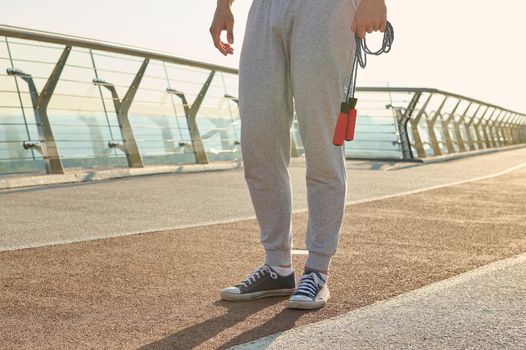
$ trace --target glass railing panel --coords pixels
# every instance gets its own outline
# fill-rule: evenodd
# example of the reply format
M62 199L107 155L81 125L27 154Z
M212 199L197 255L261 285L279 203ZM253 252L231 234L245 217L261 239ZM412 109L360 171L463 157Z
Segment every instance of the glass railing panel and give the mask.
M210 71L177 65L169 63L164 63L163 68L167 81L166 86L175 91L183 93L186 97L189 109L193 105L195 98L199 92L210 73ZM173 105L174 113L176 116L175 123L177 126L176 132L181 141L187 145L191 145L191 139L182 99L173 93L170 93L170 101ZM200 129L201 136L203 134Z
M0 42L2 49L0 54L4 58L0 58L0 164L0 173L17 173L44 172L44 167L41 155L32 149L26 150L23 146L24 141L34 140L38 140L38 134L34 122L33 108L21 109L20 99L17 89L15 78L6 74L6 69L11 66L10 60L6 58L7 52L5 42ZM28 106L31 106L30 101Z
M209 161L228 160L235 160L241 158L240 147L239 143L240 139L240 131L239 116L235 102L229 97L224 96L230 95L237 97L237 90L233 83L227 88L225 86L220 73L216 73L212 81L197 115L196 120ZM191 101L195 99L196 96L192 96ZM202 79L202 84L206 79Z
M457 137L456 129L455 128L454 123L452 120L448 125L449 134L451 139L452 144L454 151L455 152L456 152L460 151L460 147L459 145L460 141Z
M119 54L109 53L98 51L93 51L93 58L98 76L98 78L114 85L119 95L122 99L127 91L144 60L141 58L128 56Z
M293 142L295 142L297 150L297 151L300 156L304 154L305 152L302 140L301 141L301 136L299 128L299 122L298 122L296 113L295 113L293 118L292 131Z
M422 141L422 146L427 156L433 155L433 150L431 144L428 128L427 122L424 116L419 121L417 125L417 130L420 137L421 143ZM409 122L407 126L408 132L408 136L410 141L412 152L415 156L417 153L417 149L415 146L416 141L413 134L412 128L413 126ZM417 115L421 111L417 109L414 114Z
M8 59L9 57L8 51L7 48L6 41L5 37L0 37L0 59Z
M195 163L195 157L182 104L177 96L167 91L169 87L164 64L158 61L150 61L147 69L137 92L129 114L137 143L145 164L172 164Z
M20 109L4 108L0 107L0 173L40 172L44 172L44 167L41 155L36 151L24 149L23 142L29 140L27 127L25 123ZM30 139L38 140L38 136L33 134Z
M65 168L91 168L125 166L126 162L123 154L108 146L108 141L121 139L119 134L112 134L111 125L118 126L115 119L110 121L105 112L105 107L102 103L101 92L98 86L94 85L92 81L95 77L91 56L88 49L74 48L70 53L67 61L48 107L48 115L59 151Z
M227 105L226 108L228 111L228 116L231 123L229 133L234 138L235 142L240 142L241 123L238 103L236 102L239 94L238 87L238 76L230 74L222 73L217 73L219 74L218 78L223 85L224 89L224 95L227 99L226 101ZM241 159L239 145L235 145L232 153L233 159ZM229 150L228 146L226 149Z
M392 105L401 104L405 97L381 92L357 92L358 103L357 107L358 113L354 140L346 143L346 156L350 158L402 158L399 134L395 115L393 111L387 108L388 105Z
M38 42L27 40L9 38L8 43L12 58L14 67L21 70L27 74L30 74L33 78L38 91L39 92L49 77L53 69L64 49L64 46Z

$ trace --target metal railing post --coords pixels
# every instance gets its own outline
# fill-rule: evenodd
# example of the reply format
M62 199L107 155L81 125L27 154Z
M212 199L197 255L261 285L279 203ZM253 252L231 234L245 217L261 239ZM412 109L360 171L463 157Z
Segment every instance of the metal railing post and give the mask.
M403 114L402 109L391 106L393 105L388 105L388 108L394 108L397 123L397 127L400 137L401 146L402 150L402 159L406 159L406 160L414 158L412 151L408 132L407 125L411 118L414 112L420 98L422 94L421 92L415 92Z
M490 108L491 107L487 106L484 112L480 117L477 122L478 123L474 123L474 129L476 136L478 149L482 149L486 147L484 147L484 142L483 137L480 131L484 129L482 124L485 122L485 117Z
M197 164L208 164L209 162L197 124L196 119L197 114L215 74L215 70L212 70L200 91L193 104L190 107L184 93L176 90L167 89L167 91L175 94L182 100L188 127Z
M505 127L505 121L509 118L511 113L507 111L506 110L504 116L497 121L496 127L497 133L499 136L498 138L500 141L501 146L506 146L507 144L507 139Z
M125 153L129 167L144 167L144 163L140 154L136 140L129 119L128 113L143 76L149 62L149 58L145 58L126 94L122 101L120 99L114 85L99 79L94 79L93 83L97 85L101 85L105 87L111 92L122 138L124 144L119 144L113 141L108 142L108 146L111 148L115 147Z
M520 120L521 116L516 113L515 113L509 122L509 127L511 139L512 144L517 144L518 142L518 140L516 136L516 121L519 120Z
M469 107L466 109L465 116L469 118L469 122L465 122L465 127L468 138L468 143L470 151L471 150L476 150L475 143L475 141L473 137L474 126L472 127L473 124L480 109L482 105L480 103L477 108L471 117L470 118L467 114ZM470 105L471 107L471 102Z
M420 109L419 112L415 118L409 118L409 120L414 141L414 146L417 152L418 158L424 158L428 156L423 146L423 143L418 130L418 125L420 120L425 113L425 109L426 109L432 97L432 93L431 93Z
M504 111L499 109L499 113L495 115L495 118L490 118L488 125L488 129L490 138L490 141L491 147L498 147L499 145L497 141L498 135L495 134L496 129L495 128L496 121L498 120Z
M523 120L517 120L515 123L515 131L517 142L518 143L520 143L524 142L522 134L522 127Z
M523 115L522 118L518 119L515 124L516 124L516 131L518 143L522 143L526 142L525 134L524 133L526 126L526 116Z
M506 136L506 144L509 145L513 145L513 140L511 126L511 120L513 120L516 114L512 112L510 112L509 115L504 124L504 128Z
M517 144L520 143L520 140L518 132L518 126L519 128L518 122L520 121L521 117L519 114L515 114L515 115L510 122L510 126L512 139L513 144Z
M506 146L509 145L509 139L507 129L507 121L511 118L513 114L510 112L506 112L505 116L499 121L498 126L498 131L500 135L500 138L502 146Z
M52 174L64 174L64 169L55 140L47 113L47 108L71 50L71 46L66 46L63 51L51 74L39 95L32 76L14 68L6 70L9 75L20 76L28 85L33 107L37 128L39 135L39 143L28 141L22 145L27 149L32 148L40 152L44 160L46 172Z
M509 121L514 117L514 113L510 112L509 112L506 119L504 120L502 128L503 128L504 137L504 141L505 145L511 145L512 143L511 133Z
M457 138L461 139L460 150L462 151L466 151L466 141L464 141L460 127L462 125L464 129L467 140L467 144L470 149L471 149L472 137L469 129L466 122L466 116L468 111L472 104L470 101L467 107L461 115L459 116L458 121L453 120L455 124L455 130L457 133Z
M502 127L503 120L508 116L508 112L507 111L503 111L495 121L493 125L493 129L496 137L496 139L495 139L497 147L499 146L503 146L505 145Z
M489 129L492 140L492 146L495 147L499 147L500 145L500 141L499 143L500 136L498 132L498 126L499 120L502 116L505 111L501 110L497 115L492 121Z
M488 126L493 116L497 110L496 108L493 108L492 112L488 117L484 119L481 125L484 138L484 142L485 148L491 148L491 144L489 135L488 134Z
M523 116L523 118L519 123L519 128L518 126L519 134L519 139L520 143L526 143L526 121Z
M447 149L449 154L454 152L451 141L446 121L443 118L441 112L448 98L447 95L440 105L438 109L434 114L432 118L427 118L428 126L428 131L432 147L435 155L440 155L442 154L436 134L434 127L434 125L438 118L440 117L442 128L443 133Z
M456 143L458 147L460 152L465 152L465 147L463 137L461 133L460 127L460 123L464 122L461 116L457 122L455 119L455 114L461 102L460 98L457 103L451 112L450 113L447 122L448 124L451 120L453 123L455 134L455 143Z

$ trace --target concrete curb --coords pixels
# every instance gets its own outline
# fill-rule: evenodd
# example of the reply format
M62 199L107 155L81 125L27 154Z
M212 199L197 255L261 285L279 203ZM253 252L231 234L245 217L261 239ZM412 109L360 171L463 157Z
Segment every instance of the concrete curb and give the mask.
M493 153L497 152L506 151L522 148L526 147L526 144L517 144L519 145L514 145L496 148L475 150L458 153L441 155L442 156L436 156L422 159L422 163L432 163L452 160L456 159L460 159L468 157L481 155Z
M458 159L487 154L504 151L508 151L512 150L526 147L526 144L518 144L514 145L495 148L487 149L482 149L470 151L461 152L450 154L446 154L439 156L432 156L424 158L408 159L386 158L365 158L347 157L346 160L367 161L392 162L403 163L407 163L407 165L402 166L399 168L404 168L418 166L433 163Z
M239 350L243 349L250 350L261 350L271 348L284 348L283 344L294 344L296 339L302 342L307 339L309 334L318 334L332 341L330 348L347 348L348 343L344 343L336 345L336 343L341 342L343 337L336 339L330 339L332 334L331 330L341 328L351 330L352 325L364 320L372 315L387 313L401 306L407 301L424 301L426 297L439 294L458 285L464 284L468 284L472 281L526 262L526 252L512 257L490 263L460 274L422 287L396 296L388 299L379 301L341 315L321 321L294 328L258 339L247 343L238 345L230 348L231 349ZM322 344L312 347L312 344L307 346L304 343L300 344L296 344L298 348L323 348ZM422 310L422 314L430 311ZM280 343L275 344L276 340Z
M228 161L224 162L216 162L209 164L194 164L159 166L150 166L143 168L121 168L101 170L87 170L69 171L64 174L47 174L35 175L13 176L0 177L0 190L49 185L75 183L122 178L126 177L176 173L190 173L208 171L215 171L236 169L242 167L242 161Z

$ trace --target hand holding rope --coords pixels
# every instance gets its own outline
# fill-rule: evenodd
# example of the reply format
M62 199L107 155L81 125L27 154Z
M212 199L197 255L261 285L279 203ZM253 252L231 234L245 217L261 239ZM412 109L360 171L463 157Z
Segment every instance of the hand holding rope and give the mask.
M341 103L341 110L338 116L333 138L333 144L340 146L346 141L352 141L354 137L357 115L356 105L358 100L354 97L356 86L356 78L359 64L361 68L365 68L367 63L367 55L379 55L383 53L388 53L391 49L394 38L394 31L391 23L387 21L381 48L373 52L368 47L365 38L361 39L355 33L355 52L350 80L346 92L345 101Z

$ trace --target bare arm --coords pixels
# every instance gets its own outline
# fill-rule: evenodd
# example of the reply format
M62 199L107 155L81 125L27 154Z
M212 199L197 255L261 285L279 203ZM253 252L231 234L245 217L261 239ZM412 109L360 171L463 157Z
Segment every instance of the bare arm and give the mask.
M210 29L210 31L214 45L223 55L233 54L233 49L231 46L234 42L233 28L234 24L234 17L232 12L231 7L233 0L217 0L217 5L215 13ZM227 33L227 43L221 41L221 34L225 29Z
M361 38L365 38L366 32L371 33L374 31L378 31L384 32L385 30L387 18L387 9L385 4L385 0L361 0L352 21L352 30Z

